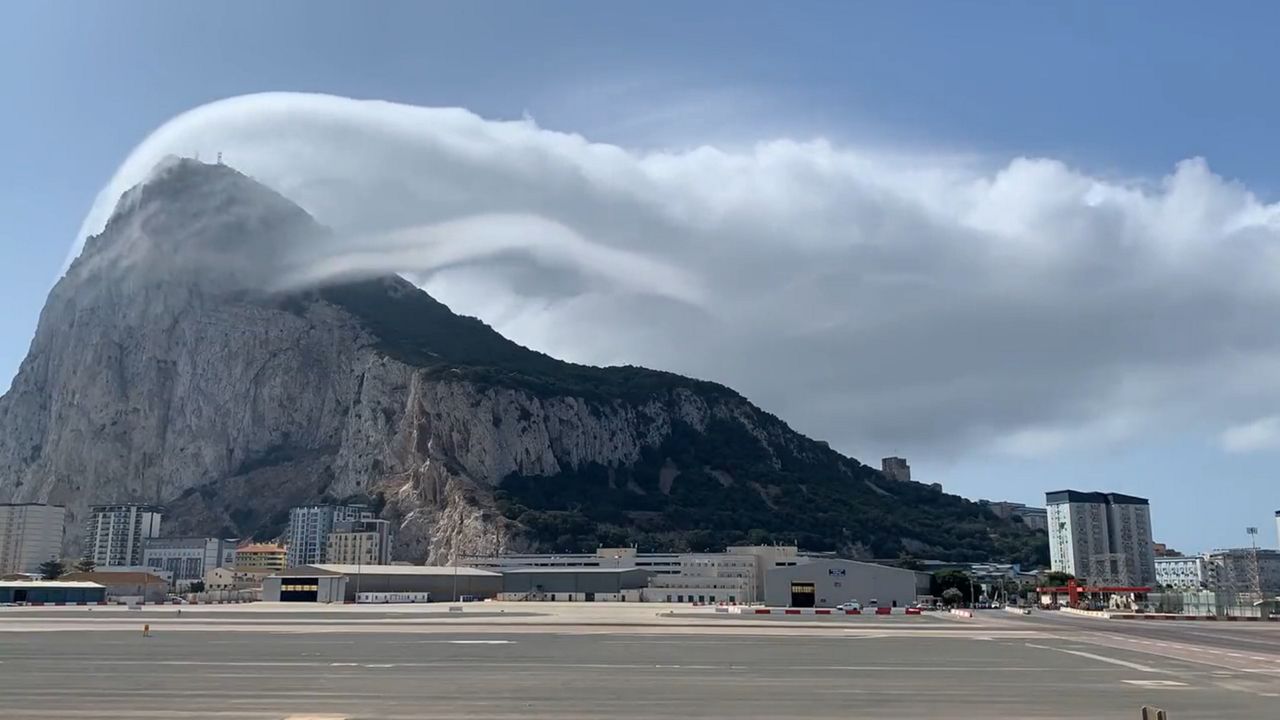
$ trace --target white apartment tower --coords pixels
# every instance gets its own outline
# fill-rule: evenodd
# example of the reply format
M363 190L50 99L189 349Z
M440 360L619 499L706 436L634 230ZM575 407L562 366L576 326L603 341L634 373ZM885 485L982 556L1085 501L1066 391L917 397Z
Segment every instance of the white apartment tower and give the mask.
M290 513L286 566L291 567L328 563L328 539L337 524L373 518L373 513L365 505L316 505L291 508Z
M92 505L85 526L83 554L92 558L99 567L143 565L146 539L158 537L163 510L160 506L142 504Z
M1115 493L1086 492L1064 490L1046 493L1048 531L1050 538L1050 557L1053 570L1069 573L1092 585L1135 587L1154 587L1157 583L1148 499Z
M61 554L65 508L61 506L32 503L0 503L0 575L12 573L36 573L42 563Z

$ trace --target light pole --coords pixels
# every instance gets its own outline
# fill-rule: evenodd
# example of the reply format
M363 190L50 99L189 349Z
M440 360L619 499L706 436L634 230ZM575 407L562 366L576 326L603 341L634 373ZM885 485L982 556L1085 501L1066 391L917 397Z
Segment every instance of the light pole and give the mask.
M456 540L454 545L451 549L451 553L453 569L453 586L452 597L453 602L458 602L458 584L457 561L457 555Z
M1250 592L1256 595L1260 596L1261 592L1260 583L1259 557L1256 538L1258 534L1258 528L1255 526L1250 526L1246 528L1246 533L1250 536L1251 542L1251 552L1249 564L1249 580Z

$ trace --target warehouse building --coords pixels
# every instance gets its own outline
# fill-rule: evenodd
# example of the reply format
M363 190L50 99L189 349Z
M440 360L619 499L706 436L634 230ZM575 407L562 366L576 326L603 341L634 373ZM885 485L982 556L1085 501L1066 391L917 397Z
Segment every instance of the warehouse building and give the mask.
M469 596L476 599L495 598L502 590L502 578L500 574L475 568L401 565L349 565L321 564L289 568L265 579L262 585L262 601L299 602L332 602L355 601L357 593L428 593L435 601L454 601Z
M803 564L775 568L765 573L765 600L767 605L778 607L832 607L855 599L866 607L873 599L882 607L908 606L916 600L916 573L908 570L842 559L822 559Z
M597 601L636 602L641 600L641 593L655 573L641 568L553 567L513 568L502 572L502 590L501 599L514 600L592 602Z
M106 588L102 585L93 582L75 581L26 581L0 581L0 604L79 604L100 603L106 601Z

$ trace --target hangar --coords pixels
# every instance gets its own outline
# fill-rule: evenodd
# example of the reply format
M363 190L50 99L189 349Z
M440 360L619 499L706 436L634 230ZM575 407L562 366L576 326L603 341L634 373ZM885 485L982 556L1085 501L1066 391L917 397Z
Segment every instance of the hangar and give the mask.
M559 567L523 567L505 570L502 574L502 598L512 600L591 601L639 601L641 589L647 587L654 572L641 568Z
M831 558L790 566L778 567L765 572L765 600L768 605L778 607L832 607L855 599L866 607L874 598L880 607L909 606L916 599L916 575L914 571L855 561Z
M296 602L335 602L354 601L357 593L429 593L434 601L453 601L466 596L480 599L496 597L502 588L502 576L494 572L464 567L397 565L362 565L319 564L292 567L263 580L262 600L267 601Z

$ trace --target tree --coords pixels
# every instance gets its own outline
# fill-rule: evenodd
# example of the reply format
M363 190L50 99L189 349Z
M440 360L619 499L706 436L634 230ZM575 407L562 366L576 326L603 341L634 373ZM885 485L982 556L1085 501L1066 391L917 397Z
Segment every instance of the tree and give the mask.
M1046 585L1052 587L1058 587L1065 586L1069 580L1075 579L1073 575L1062 571L1050 571L1046 576Z
M966 597L970 595L972 590L971 579L968 574L958 570L947 570L934 573L931 585L932 595L941 596L943 592L950 588L958 589Z
M964 594L958 588L950 587L942 592L941 597L944 604L949 607L963 603Z
M86 555L77 561L74 567L79 572L93 572L96 568L96 561L91 557Z
M918 571L923 568L921 562L912 555L904 551L899 554L898 559L898 566L904 569Z
M61 576L65 573L65 568L62 562L55 558L51 558L39 565L39 572L45 580L54 580Z
M205 590L205 585L204 581L200 580L196 580L191 582L189 586L189 592L194 593L203 593Z

